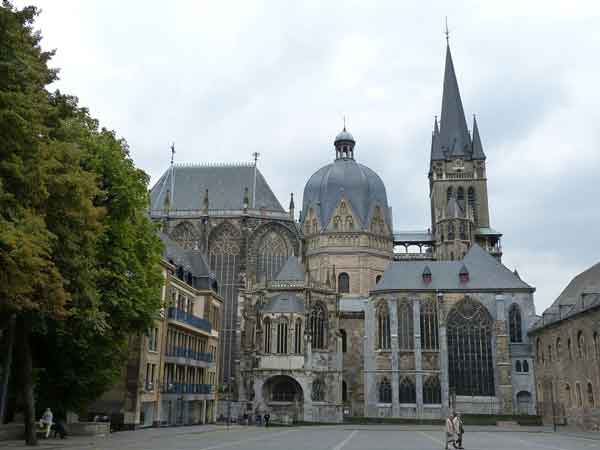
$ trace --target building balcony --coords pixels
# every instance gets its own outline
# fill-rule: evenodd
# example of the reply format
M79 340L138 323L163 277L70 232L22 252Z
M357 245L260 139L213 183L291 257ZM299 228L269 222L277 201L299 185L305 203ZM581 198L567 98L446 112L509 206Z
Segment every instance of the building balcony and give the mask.
M192 349L181 347L175 347L174 349L168 350L165 354L165 359L167 363L172 363L182 365L187 365L203 367L214 367L214 361L211 353L205 352L193 351Z
M213 394L215 390L213 385L205 384L174 383L167 383L163 385L162 392L164 394Z
M211 333L212 327L209 321L182 310L175 307L168 307L168 317L169 319L184 323L198 329L206 332Z

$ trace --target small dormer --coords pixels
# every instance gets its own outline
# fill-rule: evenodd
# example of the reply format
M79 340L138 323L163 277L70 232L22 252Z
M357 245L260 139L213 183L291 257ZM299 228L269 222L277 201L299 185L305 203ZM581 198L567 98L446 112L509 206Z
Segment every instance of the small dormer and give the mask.
M430 284L432 280L432 274L430 269L429 266L426 265L422 273L422 277L423 283L428 284Z
M461 283L465 283L469 282L469 272L465 264L463 264L459 272L459 279Z

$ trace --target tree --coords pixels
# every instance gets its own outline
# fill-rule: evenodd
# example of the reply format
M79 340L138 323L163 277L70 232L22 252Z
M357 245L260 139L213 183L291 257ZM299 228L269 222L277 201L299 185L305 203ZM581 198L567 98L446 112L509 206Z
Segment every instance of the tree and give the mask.
M0 172L0 314L16 316L16 346L18 378L25 407L26 443L35 444L34 368L38 371L36 383L38 398L71 408L81 406L108 388L122 365L124 343L129 333L138 333L146 329L159 309L161 277L158 267L161 245L153 226L146 214L148 177L132 163L125 140L116 139L115 133L99 128L85 109L77 106L77 98L47 91L47 85L57 78L57 71L47 67L53 52L43 52L40 47L41 35L32 30L37 11L33 6L18 10L5 0L0 10ZM43 350L34 354L32 347Z

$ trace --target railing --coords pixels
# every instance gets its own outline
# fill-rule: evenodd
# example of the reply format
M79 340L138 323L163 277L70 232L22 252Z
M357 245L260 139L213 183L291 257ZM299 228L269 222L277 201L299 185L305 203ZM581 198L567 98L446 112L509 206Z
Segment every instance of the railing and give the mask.
M393 257L394 257L395 260L433 260L434 258L432 253L394 253Z
M213 361L212 354L208 352L195 351L191 349L182 347L175 347L172 351L167 349L166 356L169 357L179 357L188 359L192 359L200 361L211 362Z
M162 392L168 394L210 394L214 392L214 386L207 384L199 384L177 383L168 383L163 386Z
M198 317L197 317L192 314L174 307L169 307L168 312L168 318L183 322L201 330L206 331L210 333L212 329L210 322L208 320Z
M474 173L472 172L458 172L454 173L445 173L443 178L448 179L470 179L474 178Z

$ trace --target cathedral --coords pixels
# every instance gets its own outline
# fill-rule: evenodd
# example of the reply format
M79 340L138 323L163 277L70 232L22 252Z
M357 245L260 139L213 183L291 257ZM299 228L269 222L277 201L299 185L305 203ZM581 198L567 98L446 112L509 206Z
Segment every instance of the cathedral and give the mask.
M306 182L298 216L292 195L287 211L281 206L256 164L171 164L151 190L151 216L168 236L184 247L203 254L218 283L224 303L219 354L221 384L233 393L235 415L269 413L275 422L341 422L346 416L439 419L452 410L475 414L534 414L536 405L532 350L526 331L535 319L533 296L535 289L502 264L501 233L491 227L488 203L486 157L475 118L470 132L466 122L449 45L446 50L441 117L435 120L432 135L428 177L432 225L426 230L406 232L395 230L384 182L375 171L360 163L355 137L345 128L335 137L331 154L334 161L317 170Z

